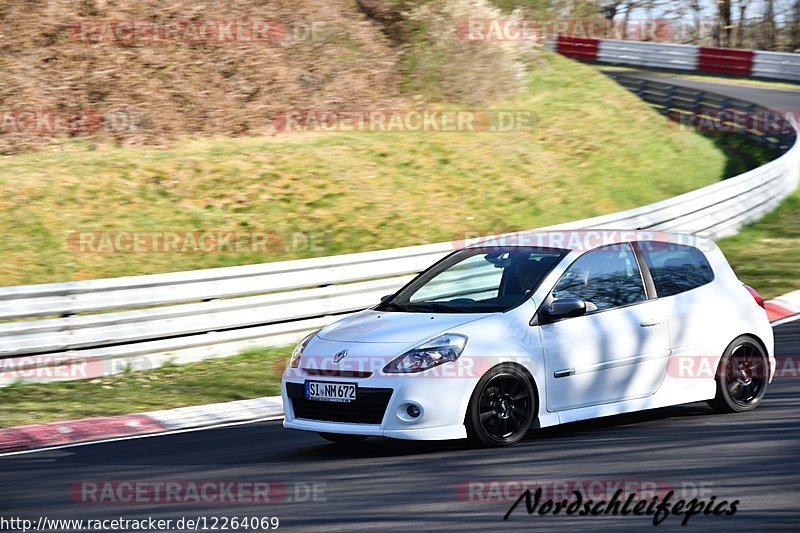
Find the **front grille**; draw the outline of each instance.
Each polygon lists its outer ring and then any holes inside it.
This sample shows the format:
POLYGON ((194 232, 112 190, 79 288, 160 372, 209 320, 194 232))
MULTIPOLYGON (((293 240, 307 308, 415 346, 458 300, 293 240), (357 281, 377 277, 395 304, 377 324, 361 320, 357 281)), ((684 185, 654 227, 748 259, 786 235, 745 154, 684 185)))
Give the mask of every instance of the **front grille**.
POLYGON ((347 403, 341 402, 328 402, 305 399, 304 383, 287 383, 287 394, 291 400, 295 417, 300 419, 367 424, 381 424, 393 391, 392 389, 376 388, 358 388, 356 401, 347 403))
POLYGON ((338 370, 316 369, 302 369, 306 374, 312 376, 351 378, 360 379, 368 378, 372 376, 372 372, 366 371, 350 371, 338 370))

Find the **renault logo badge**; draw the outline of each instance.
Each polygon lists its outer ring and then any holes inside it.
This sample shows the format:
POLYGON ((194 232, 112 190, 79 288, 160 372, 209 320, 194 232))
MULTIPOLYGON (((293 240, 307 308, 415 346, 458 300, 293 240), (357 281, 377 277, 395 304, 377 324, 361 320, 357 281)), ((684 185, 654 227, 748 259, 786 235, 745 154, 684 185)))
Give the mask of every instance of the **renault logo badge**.
POLYGON ((334 356, 333 361, 334 363, 338 363, 344 358, 347 356, 347 351, 346 349, 339 352, 334 356))

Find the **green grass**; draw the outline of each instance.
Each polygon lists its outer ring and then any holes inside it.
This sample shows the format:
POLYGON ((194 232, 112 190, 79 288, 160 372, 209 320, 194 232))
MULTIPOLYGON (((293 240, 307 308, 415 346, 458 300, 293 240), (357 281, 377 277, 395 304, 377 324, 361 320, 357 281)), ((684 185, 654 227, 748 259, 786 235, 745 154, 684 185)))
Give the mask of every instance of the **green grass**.
POLYGON ((16 384, 0 389, 0 427, 5 427, 109 415, 126 414, 275 395, 280 394, 280 378, 291 351, 291 347, 250 350, 236 356, 181 365, 168 365, 148 371, 124 373, 97 379, 35 384, 16 384))
POLYGON ((745 228, 737 235, 723 239, 718 243, 741 280, 756 288, 764 298, 773 298, 800 288, 800 188, 783 202, 778 209, 769 214, 760 221, 745 228))
POLYGON ((34 152, 0 158, 0 255, 3 259, 0 286, 166 272, 293 259, 452 240, 466 232, 491 232, 524 229, 636 207, 701 187, 735 173, 723 148, 710 138, 676 130, 647 105, 593 68, 549 53, 534 65, 524 94, 495 106, 499 109, 532 110, 540 117, 534 131, 513 133, 324 133, 212 139, 184 139, 168 149, 113 147, 91 150, 77 143, 60 152, 34 152), (66 239, 70 231, 232 231, 277 234, 285 240, 265 253, 78 253, 67 248, 66 239), (294 234, 308 235, 311 245, 292 247, 289 242, 294 234))

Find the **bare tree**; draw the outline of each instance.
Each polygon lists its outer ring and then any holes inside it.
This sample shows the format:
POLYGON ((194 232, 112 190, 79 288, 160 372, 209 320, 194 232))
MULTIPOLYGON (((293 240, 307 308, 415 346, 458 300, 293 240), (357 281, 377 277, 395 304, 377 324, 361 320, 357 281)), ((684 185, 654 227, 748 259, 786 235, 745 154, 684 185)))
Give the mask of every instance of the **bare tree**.
POLYGON ((774 0, 764 0, 763 19, 762 25, 763 37, 763 47, 768 50, 774 50, 776 45, 776 37, 774 0))
MULTIPOLYGON (((800 50, 800 0, 575 0, 576 5, 579 1, 584 5, 594 2, 595 12, 613 24, 616 38, 637 38, 630 27, 637 18, 667 18, 674 23, 679 23, 690 30, 673 35, 677 42, 700 44, 710 41, 722 47, 757 48, 769 50, 800 50), (713 13, 709 25, 704 24, 710 9, 713 13)), ((565 0, 550 0, 551 6, 570 4, 565 0)))
POLYGON ((732 19, 732 11, 731 0, 717 0, 718 16, 717 15, 716 42, 717 46, 731 46, 732 19))
POLYGON ((746 30, 746 12, 750 2, 749 0, 739 0, 739 16, 737 24, 736 39, 736 46, 740 48, 743 47, 744 42, 744 38, 746 30))
POLYGON ((599 11, 602 16, 606 18, 609 22, 613 23, 618 16, 622 14, 621 30, 620 37, 624 39, 628 37, 628 32, 632 14, 637 10, 642 9, 647 10, 648 19, 651 12, 658 3, 658 0, 602 0, 599 4, 599 11))
POLYGON ((790 32, 790 43, 791 51, 797 51, 800 47, 800 0, 795 0, 793 6, 790 21, 791 19, 790 32))
POLYGON ((694 26, 695 26, 693 34, 691 41, 692 44, 699 44, 699 42, 701 35, 700 35, 702 28, 701 16, 702 8, 699 0, 690 0, 690 8, 694 15, 694 26))
POLYGON ((619 12, 620 8, 625 2, 623 1, 618 1, 605 1, 600 3, 599 10, 600 14, 610 22, 613 22, 619 12))

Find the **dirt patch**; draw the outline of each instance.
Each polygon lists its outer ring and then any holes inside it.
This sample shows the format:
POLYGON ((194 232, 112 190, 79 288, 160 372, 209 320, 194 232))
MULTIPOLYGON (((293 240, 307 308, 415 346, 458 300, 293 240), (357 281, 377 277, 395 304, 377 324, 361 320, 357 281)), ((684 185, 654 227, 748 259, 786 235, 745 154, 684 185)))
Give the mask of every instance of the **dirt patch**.
POLYGON ((256 135, 270 132, 273 114, 291 108, 339 109, 388 104, 399 97, 399 53, 379 26, 369 20, 355 1, 273 0, 269 2, 209 0, 195 6, 188 2, 93 0, 31 0, 1 4, 0 12, 0 152, 11 152, 73 137, 90 136, 94 143, 114 141, 130 145, 162 144, 178 135, 256 135), (252 24, 260 21, 269 23, 274 31, 250 42, 236 33, 236 23, 252 24), (210 28, 220 32, 199 40, 179 29, 210 28), (158 31, 166 32, 177 27, 179 33, 163 39, 154 38, 158 31), (141 29, 142 24, 157 28, 151 36, 141 29), (125 29, 138 22, 142 35, 125 29), (234 24, 233 40, 229 28, 221 30, 219 24, 234 24))

